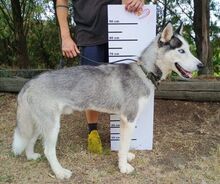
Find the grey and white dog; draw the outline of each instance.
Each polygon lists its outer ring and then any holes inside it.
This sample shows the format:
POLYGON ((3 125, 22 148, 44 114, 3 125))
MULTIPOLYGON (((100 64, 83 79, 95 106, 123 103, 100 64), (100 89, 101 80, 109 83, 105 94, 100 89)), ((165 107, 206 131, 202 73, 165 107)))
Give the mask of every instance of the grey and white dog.
POLYGON ((118 153, 118 165, 121 173, 130 173, 135 169, 127 162, 132 160, 136 156, 129 152, 129 147, 132 133, 137 118, 141 112, 143 107, 147 102, 150 94, 155 88, 155 84, 159 81, 166 78, 168 74, 174 71, 184 78, 191 78, 192 72, 202 67, 202 63, 190 53, 189 46, 182 36, 182 27, 181 25, 175 33, 172 26, 169 22, 163 30, 142 53, 139 59, 140 63, 108 65, 92 66, 78 66, 44 73, 26 83, 18 95, 17 124, 14 134, 13 147, 13 152, 17 155, 21 154, 25 149, 27 159, 36 159, 40 157, 40 154, 34 152, 34 145, 39 136, 42 136, 44 144, 44 153, 51 167, 57 178, 62 179, 67 179, 71 177, 72 172, 62 167, 59 162, 56 155, 56 146, 60 125, 60 118, 61 114, 68 114, 74 111, 94 110, 102 112, 119 114, 121 118, 120 143, 120 149, 118 153))

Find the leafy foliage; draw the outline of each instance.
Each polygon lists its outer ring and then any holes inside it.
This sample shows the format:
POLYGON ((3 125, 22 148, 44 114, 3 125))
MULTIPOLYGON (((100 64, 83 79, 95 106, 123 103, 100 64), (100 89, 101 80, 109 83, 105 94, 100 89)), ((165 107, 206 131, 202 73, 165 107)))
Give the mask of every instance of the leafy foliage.
POLYGON ((54 22, 54 20, 50 20, 44 21, 46 20, 42 20, 34 22, 32 26, 36 28, 29 31, 28 38, 28 42, 29 54, 31 62, 31 66, 34 68, 54 68, 54 66, 56 66, 60 56, 60 49, 59 34, 57 26, 54 22))

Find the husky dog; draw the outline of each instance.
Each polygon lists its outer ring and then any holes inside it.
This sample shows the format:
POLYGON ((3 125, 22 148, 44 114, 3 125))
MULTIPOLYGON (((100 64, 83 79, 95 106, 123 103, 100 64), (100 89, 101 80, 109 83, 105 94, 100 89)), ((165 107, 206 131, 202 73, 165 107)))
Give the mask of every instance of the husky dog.
POLYGON ((168 74, 174 71, 184 78, 190 78, 192 75, 192 71, 199 70, 203 64, 190 53, 189 46, 182 36, 182 27, 181 25, 175 33, 171 24, 169 22, 163 30, 142 53, 139 59, 140 63, 123 64, 92 66, 78 66, 44 73, 26 83, 18 95, 17 124, 14 134, 13 147, 13 151, 15 155, 20 155, 25 149, 27 159, 36 159, 40 157, 40 154, 34 152, 34 145, 39 136, 42 136, 44 145, 44 153, 51 167, 57 178, 62 179, 67 179, 71 177, 72 172, 62 167, 57 158, 56 153, 56 146, 60 125, 60 118, 61 114, 68 114, 74 111, 95 110, 95 111, 119 114, 121 118, 120 143, 120 149, 118 153, 118 165, 121 173, 130 173, 135 169, 128 163, 136 156, 129 152, 130 142, 135 123, 144 106, 147 102, 150 94, 154 90, 158 81, 165 79, 168 74))

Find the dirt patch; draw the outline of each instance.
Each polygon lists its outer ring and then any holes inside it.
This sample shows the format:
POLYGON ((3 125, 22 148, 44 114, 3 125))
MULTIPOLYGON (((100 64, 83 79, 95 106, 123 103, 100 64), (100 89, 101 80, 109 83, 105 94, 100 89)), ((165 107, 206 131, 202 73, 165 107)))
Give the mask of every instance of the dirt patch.
MULTIPOLYGON (((16 95, 0 93, 0 183, 7 183, 26 184, 37 183, 41 184, 46 183, 89 183, 95 183, 128 184, 157 183, 161 184, 166 183, 171 183, 216 184, 220 182, 220 103, 205 103, 178 101, 155 100, 154 147, 152 151, 135 151, 137 158, 131 163, 136 169, 134 173, 127 175, 120 174, 117 167, 117 154, 109 150, 110 145, 109 132, 108 115, 102 113, 100 120, 99 130, 104 146, 104 155, 98 155, 91 154, 86 151, 87 143, 87 128, 84 113, 77 113, 62 117, 62 126, 57 147, 57 154, 59 159, 63 166, 72 170, 74 174, 69 181, 59 181, 54 178, 47 161, 44 157, 36 161, 27 161, 24 155, 15 158, 11 152, 11 146, 13 131, 15 126, 16 104, 16 95)), ((43 154, 43 149, 40 140, 36 146, 36 151, 43 154)))

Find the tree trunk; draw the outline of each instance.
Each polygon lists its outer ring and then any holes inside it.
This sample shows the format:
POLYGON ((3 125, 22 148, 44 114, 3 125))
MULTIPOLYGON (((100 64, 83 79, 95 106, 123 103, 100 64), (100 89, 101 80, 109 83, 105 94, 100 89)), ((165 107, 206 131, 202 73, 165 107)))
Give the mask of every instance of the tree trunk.
POLYGON ((196 47, 197 57, 202 61, 205 66, 200 72, 200 74, 203 74, 208 75, 213 74, 213 64, 211 58, 211 47, 209 37, 210 14, 209 6, 210 0, 194 0, 194 23, 193 28, 195 33, 195 37, 196 47))
POLYGON ((167 22, 166 18, 167 16, 167 7, 168 5, 167 0, 164 0, 164 4, 163 17, 162 28, 164 28, 167 22))
POLYGON ((14 28, 15 31, 13 32, 15 33, 16 45, 17 56, 18 64, 20 68, 29 68, 30 65, 29 60, 27 48, 26 35, 24 34, 23 19, 22 15, 21 14, 21 8, 20 1, 18 0, 11 0, 12 11, 14 28))

